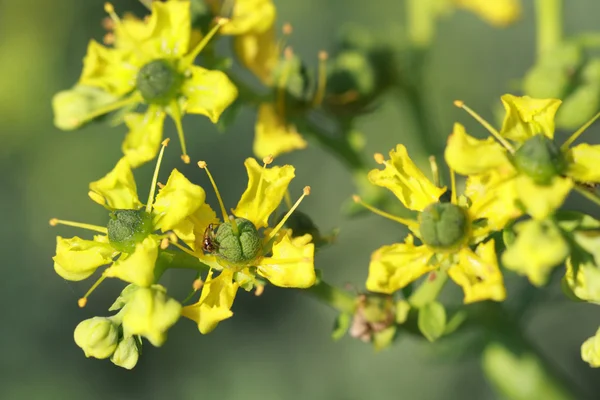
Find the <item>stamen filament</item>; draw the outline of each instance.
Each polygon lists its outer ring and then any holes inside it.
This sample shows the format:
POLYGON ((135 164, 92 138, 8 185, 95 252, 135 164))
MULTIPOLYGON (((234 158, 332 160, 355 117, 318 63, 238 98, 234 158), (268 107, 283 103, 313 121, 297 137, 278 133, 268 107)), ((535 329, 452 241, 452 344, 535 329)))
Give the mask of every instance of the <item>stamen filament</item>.
POLYGON ((450 169, 451 187, 451 203, 455 205, 457 205, 458 201, 457 202, 456 182, 456 178, 455 173, 453 169, 450 169))
POLYGON ((116 110, 120 108, 140 102, 142 99, 140 94, 137 92, 130 96, 118 101, 109 104, 102 107, 98 108, 82 118, 79 119, 75 122, 79 125, 92 120, 93 119, 100 116, 116 110))
POLYGON ((189 255, 193 256, 194 258, 198 258, 198 255, 196 254, 191 250, 183 246, 178 243, 171 241, 170 242, 170 243, 182 251, 183 251, 189 255))
POLYGON ((182 155, 181 157, 184 163, 189 164, 191 158, 187 154, 185 139, 184 133, 182 125, 182 119, 181 112, 178 101, 175 99, 170 103, 171 115, 175 124, 179 139, 182 151, 182 155))
POLYGON ((183 57, 181 61, 181 65, 187 66, 191 66, 196 58, 222 26, 230 21, 226 18, 218 18, 216 21, 216 25, 207 33, 193 50, 184 57, 183 57))
POLYGON ((465 105, 463 101, 457 100, 453 102, 455 106, 463 109, 475 119, 494 136, 496 140, 502 144, 510 153, 514 153, 515 150, 509 142, 501 136, 499 132, 472 109, 466 105, 465 105))
POLYGON ((96 288, 105 280, 107 276, 103 273, 97 281, 90 288, 83 297, 78 300, 78 304, 82 309, 87 303, 87 299, 96 288))
POLYGON ((600 198, 597 194, 593 193, 577 184, 574 187, 575 190, 582 195, 597 205, 600 205, 600 198))
POLYGON ((319 106, 322 102, 325 95, 326 86, 327 80, 327 66, 326 62, 328 58, 328 53, 324 51, 319 52, 318 76, 317 85, 317 89, 314 97, 312 103, 313 107, 319 106))
POLYGON ((292 206, 291 197, 289 191, 290 190, 286 190, 285 194, 284 195, 284 199, 287 209, 290 209, 292 206))
POLYGON ((284 51, 284 57, 285 61, 280 79, 277 83, 276 100, 276 104, 277 112, 281 118, 285 119, 285 113, 286 87, 290 74, 290 64, 289 62, 293 56, 293 53, 291 47, 287 47, 284 51))
POLYGON ((148 199, 146 207, 146 212, 151 213, 156 189, 157 185, 158 176, 163 156, 164 151, 168 144, 170 139, 168 138, 161 143, 162 146, 158 156, 157 162, 155 168, 151 185, 148 199))
POLYGON ((212 185, 219 203, 220 208, 222 213, 223 221, 225 222, 229 220, 228 215, 222 199, 220 193, 214 180, 211 173, 210 172, 205 161, 200 161, 199 160, 198 165, 200 168, 205 170, 212 185))
POLYGON ((369 210, 374 213, 383 217, 394 221, 404 225, 410 228, 415 228, 418 224, 415 220, 410 220, 395 216, 386 212, 376 208, 362 201, 360 197, 354 194, 353 198, 354 202, 361 205, 369 210))
POLYGON ((59 224, 62 225, 75 227, 89 230, 105 234, 107 234, 107 228, 102 226, 76 222, 64 220, 61 220, 56 218, 52 218, 49 222, 51 226, 55 226, 59 224))
POLYGON ((439 170, 437 162, 435 156, 431 155, 429 158, 430 166, 431 169, 433 182, 436 187, 440 187, 440 181, 439 170))
POLYGON ((576 139, 589 127, 600 117, 600 112, 596 114, 587 122, 569 137, 564 143, 561 147, 561 151, 565 152, 576 139))
POLYGON ((297 208, 300 204, 304 198, 310 194, 310 188, 311 187, 307 186, 303 188, 303 193, 299 199, 295 203, 288 211, 282 219, 272 231, 268 234, 267 240, 272 240, 278 232, 284 225, 287 220, 297 208))

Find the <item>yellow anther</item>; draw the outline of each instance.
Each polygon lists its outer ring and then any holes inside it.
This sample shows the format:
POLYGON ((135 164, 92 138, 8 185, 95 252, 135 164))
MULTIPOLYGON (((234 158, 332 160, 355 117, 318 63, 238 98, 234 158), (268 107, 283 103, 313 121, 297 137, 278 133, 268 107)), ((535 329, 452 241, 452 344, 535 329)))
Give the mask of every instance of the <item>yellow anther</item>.
POLYGON ((260 296, 264 293, 265 287, 264 285, 257 285, 255 291, 254 295, 258 297, 260 296))
POLYGON ((190 163, 190 159, 189 155, 185 154, 183 155, 181 155, 181 157, 182 161, 186 164, 189 164, 190 163))
POLYGON ((464 101, 460 100, 455 100, 453 103, 456 107, 461 108, 463 108, 465 104, 464 105, 464 101))
POLYGON ((375 153, 374 156, 375 161, 379 164, 385 164, 385 157, 380 153, 375 153))
POLYGON ((305 186, 303 189, 303 194, 306 196, 310 195, 311 190, 310 186, 305 186))
POLYGON ((163 238, 160 243, 160 247, 163 251, 164 250, 168 248, 170 244, 170 240, 167 238, 163 238))
POLYGON ((78 305, 80 308, 84 308, 85 307, 87 303, 87 298, 85 297, 81 297, 83 298, 78 299, 78 305))
POLYGON ((326 61, 328 58, 328 53, 325 51, 320 51, 318 54, 318 56, 319 60, 324 61, 326 61))
POLYGON ((352 198, 355 203, 360 203, 361 201, 361 200, 360 196, 356 195, 353 195, 352 198))
POLYGON ((56 226, 58 224, 58 220, 57 218, 53 218, 49 220, 49 224, 52 226, 56 226))
POLYGON ((293 31, 293 28, 291 24, 289 23, 284 23, 283 27, 282 28, 282 33, 285 35, 291 35, 293 31))
POLYGON ((274 160, 274 159, 273 155, 269 155, 265 157, 262 160, 265 165, 267 165, 271 164, 274 160))
POLYGON ((167 147, 170 141, 170 138, 168 138, 164 139, 161 143, 161 145, 166 147, 166 145, 167 147))
POLYGON ((204 283, 201 279, 197 279, 193 281, 192 286, 193 290, 196 291, 200 290, 203 287, 204 283))
POLYGON ((112 32, 104 35, 103 39, 103 43, 107 45, 111 45, 115 43, 115 36, 112 32))
POLYGON ((206 168, 207 167, 207 163, 204 161, 198 161, 197 165, 202 169, 206 168))
POLYGON ((114 8, 112 4, 108 2, 107 1, 104 5, 104 9, 108 14, 112 14, 116 12, 115 11, 114 8))
POLYGON ((293 58, 294 54, 293 49, 289 46, 284 49, 284 56, 286 60, 289 60, 293 58))
POLYGON ((159 182, 157 182, 157 187, 158 185, 159 189, 163 189, 165 186, 163 183, 159 182))

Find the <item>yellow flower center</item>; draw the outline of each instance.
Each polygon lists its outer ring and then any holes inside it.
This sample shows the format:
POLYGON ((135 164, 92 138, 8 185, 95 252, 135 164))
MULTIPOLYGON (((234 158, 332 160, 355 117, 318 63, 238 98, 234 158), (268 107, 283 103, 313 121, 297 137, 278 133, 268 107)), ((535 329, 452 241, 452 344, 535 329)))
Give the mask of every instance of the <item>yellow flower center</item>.
POLYGON ((465 210, 461 207, 450 203, 433 203, 424 209, 419 216, 419 229, 422 241, 428 246, 436 249, 449 250, 453 249, 461 245, 468 239, 469 227, 469 220, 465 210))
POLYGON ((141 243, 153 230, 152 218, 144 209, 139 210, 116 210, 111 213, 107 227, 109 243, 117 250, 127 253, 132 253, 135 249, 137 243, 141 243))
POLYGON ((176 99, 180 91, 183 78, 181 74, 177 71, 173 65, 166 60, 158 59, 145 64, 139 71, 136 78, 136 86, 139 91, 146 102, 161 105, 167 105, 174 99, 176 99))
POLYGON ((523 143, 519 149, 515 152, 513 161, 518 170, 532 178, 537 184, 544 185, 549 185, 554 177, 563 173, 566 167, 564 158, 558 146, 550 139, 542 134, 537 134, 523 143))

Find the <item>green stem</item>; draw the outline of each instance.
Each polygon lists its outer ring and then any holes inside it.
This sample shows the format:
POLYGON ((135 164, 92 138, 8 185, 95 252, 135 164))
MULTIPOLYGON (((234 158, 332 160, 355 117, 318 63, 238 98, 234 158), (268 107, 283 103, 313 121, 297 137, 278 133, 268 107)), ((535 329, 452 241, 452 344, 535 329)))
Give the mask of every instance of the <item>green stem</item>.
POLYGON ((537 53, 539 57, 551 50, 562 40, 563 30, 562 22, 563 0, 535 0, 536 25, 537 29, 537 53))
POLYGON ((321 279, 318 283, 307 289, 305 291, 311 294, 324 303, 342 313, 354 314, 356 306, 356 301, 355 297, 349 293, 331 285, 321 279))
POLYGON ((435 14, 430 0, 406 0, 406 20, 408 35, 410 41, 415 48, 427 48, 432 41, 435 34, 435 14))

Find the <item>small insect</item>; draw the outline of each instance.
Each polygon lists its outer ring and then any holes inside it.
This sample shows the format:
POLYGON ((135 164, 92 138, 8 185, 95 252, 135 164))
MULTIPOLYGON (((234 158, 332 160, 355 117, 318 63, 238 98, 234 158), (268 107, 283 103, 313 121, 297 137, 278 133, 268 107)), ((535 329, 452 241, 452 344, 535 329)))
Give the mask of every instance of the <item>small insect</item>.
POLYGON ((216 226, 211 223, 206 227, 203 237, 202 246, 202 250, 207 253, 211 253, 212 254, 218 252, 219 246, 215 239, 215 234, 214 230, 216 226))

